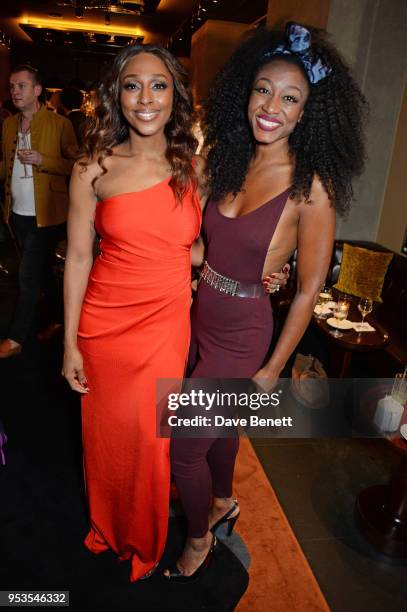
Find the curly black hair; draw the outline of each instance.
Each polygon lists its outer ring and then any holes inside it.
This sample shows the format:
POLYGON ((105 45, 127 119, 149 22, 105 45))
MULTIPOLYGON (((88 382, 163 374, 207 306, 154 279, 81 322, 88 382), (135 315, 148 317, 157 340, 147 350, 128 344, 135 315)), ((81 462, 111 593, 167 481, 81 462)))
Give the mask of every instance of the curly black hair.
POLYGON ((294 199, 309 199, 313 178, 318 176, 337 211, 342 215, 348 212, 353 195, 352 179, 363 171, 365 155, 363 127, 367 109, 366 100, 352 77, 348 67, 335 49, 325 40, 322 31, 309 27, 311 34, 311 52, 332 69, 330 74, 315 84, 311 84, 301 61, 297 56, 277 54, 271 57, 264 54, 285 42, 284 33, 265 29, 258 29, 251 32, 217 76, 204 107, 204 128, 207 157, 206 173, 213 200, 221 200, 229 193, 236 195, 242 188, 256 145, 247 115, 248 103, 254 81, 260 69, 271 61, 282 60, 298 65, 306 77, 311 90, 301 120, 289 138, 289 147, 294 159, 294 171, 291 195, 294 199))

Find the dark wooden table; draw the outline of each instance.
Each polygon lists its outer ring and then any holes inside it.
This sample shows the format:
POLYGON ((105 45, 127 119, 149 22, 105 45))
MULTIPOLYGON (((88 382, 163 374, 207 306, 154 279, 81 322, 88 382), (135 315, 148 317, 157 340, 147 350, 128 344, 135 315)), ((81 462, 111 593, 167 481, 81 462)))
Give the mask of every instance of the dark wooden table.
MULTIPOLYGON (((334 377, 342 378, 347 375, 354 351, 361 352, 374 351, 382 348, 388 344, 389 340, 389 335, 375 320, 373 312, 364 319, 375 328, 375 332, 366 332, 358 333, 354 330, 340 330, 343 335, 337 338, 333 337, 331 332, 336 331, 328 324, 326 319, 319 319, 313 316, 311 321, 327 340, 330 353, 330 367, 329 376, 334 377)), ((361 315, 357 308, 358 298, 350 300, 350 306, 348 319, 355 322, 361 322, 361 315)))
MULTIPOLYGON (((387 485, 377 485, 369 487, 361 491, 357 498, 355 508, 355 521, 360 531, 373 546, 381 552, 389 556, 400 558, 407 558, 407 442, 398 431, 391 433, 381 432, 379 433, 400 457, 401 461, 387 485)), ((374 427, 374 416, 378 400, 391 391, 390 387, 383 384, 369 390, 361 396, 361 408, 368 422, 374 427)), ((407 422, 407 410, 406 408, 400 426, 407 422)))

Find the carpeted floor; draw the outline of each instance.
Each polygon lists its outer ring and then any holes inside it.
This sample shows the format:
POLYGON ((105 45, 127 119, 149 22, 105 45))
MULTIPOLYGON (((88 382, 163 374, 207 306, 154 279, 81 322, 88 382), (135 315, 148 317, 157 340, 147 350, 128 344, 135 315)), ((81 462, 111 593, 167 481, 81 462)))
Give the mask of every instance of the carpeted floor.
MULTIPOLYGON (((67 389, 56 368, 60 355, 55 346, 41 346, 32 342, 22 357, 1 361, 0 368, 2 399, 1 414, 8 434, 7 465, 0 469, 0 487, 1 495, 0 514, 1 532, 0 583, 2 589, 39 590, 70 590, 70 609, 124 610, 167 611, 199 610, 232 611, 247 587, 248 579, 247 572, 236 556, 221 541, 210 567, 198 582, 190 585, 170 585, 158 572, 149 580, 132 584, 128 582, 129 567, 127 562, 119 563, 110 551, 95 557, 81 544, 88 529, 82 481, 78 398, 67 389)), ((169 520, 169 537, 162 565, 175 558, 182 548, 185 526, 182 519, 174 517, 169 520)))
MULTIPOLYGON (((0 469, 1 502, 0 507, 1 536, 0 584, 2 589, 41 590, 70 590, 71 609, 124 610, 162 611, 205 610, 220 612, 233 610, 246 590, 248 581, 247 572, 236 556, 221 542, 213 564, 200 581, 192 585, 168 585, 159 572, 148 581, 135 584, 128 583, 128 563, 118 563, 114 555, 108 552, 94 557, 82 544, 87 528, 81 466, 79 401, 59 376, 60 350, 59 342, 41 345, 32 340, 21 357, 0 362, 1 398, 1 414, 8 433, 7 466, 0 469)), ((250 587, 237 609, 251 611, 283 610, 288 604, 291 610, 327 610, 324 601, 253 450, 247 440, 242 440, 236 477, 236 493, 243 509, 237 530, 251 552, 250 587)), ((168 544, 162 565, 176 557, 183 543, 184 523, 178 516, 170 519, 168 544)))
POLYGON ((240 535, 247 544, 251 560, 249 588, 237 607, 237 612, 263 612, 267 611, 278 612, 296 611, 301 612, 329 612, 329 608, 323 596, 301 549, 284 514, 273 490, 249 441, 245 438, 241 438, 238 459, 235 474, 235 489, 242 511, 241 517, 237 524, 240 535))
MULTIPOLYGON (((199 582, 192 585, 169 585, 158 572, 151 580, 135 584, 128 583, 128 563, 118 563, 110 552, 94 557, 82 544, 87 526, 82 480, 78 398, 68 390, 58 375, 56 365, 60 357, 57 343, 41 346, 32 341, 22 357, 0 363, 0 375, 2 383, 2 413, 9 438, 7 449, 7 467, 0 469, 0 485, 2 501, 0 508, 1 534, 1 548, 0 583, 3 589, 69 590, 71 594, 71 609, 129 610, 136 606, 143 611, 166 610, 212 610, 217 612, 233 610, 247 587, 247 573, 238 559, 222 542, 211 567, 199 582)), ((295 610, 327 610, 323 598, 249 442, 243 438, 236 475, 236 493, 241 503, 242 513, 237 529, 251 552, 250 587, 237 609, 242 611, 295 610)), ((169 538, 163 564, 175 557, 182 546, 184 531, 183 519, 174 516, 169 523, 169 538)))
MULTIPOLYGON (((0 590, 70 590, 70 608, 74 610, 172 612, 187 612, 276 611, 289 609, 297 612, 324 611, 328 609, 311 572, 250 443, 243 439, 236 474, 236 490, 243 512, 237 524, 237 530, 250 552, 250 585, 246 568, 248 556, 239 537, 222 538, 211 565, 199 581, 188 586, 170 584, 162 577, 160 568, 150 580, 131 584, 128 580, 129 567, 127 562, 119 563, 110 551, 95 557, 84 547, 83 540, 87 532, 87 519, 82 476, 79 397, 72 392, 60 375, 62 353, 60 338, 40 345, 32 333, 20 357, 0 361, 0 417, 4 423, 9 440, 6 449, 7 465, 0 468, 0 590)), ((176 558, 181 550, 185 533, 185 523, 180 516, 172 516, 169 521, 169 537, 161 567, 176 558)), ((5 333, 15 293, 15 278, 0 274, 0 338, 5 333)), ((3 259, 13 273, 14 260, 3 259)))

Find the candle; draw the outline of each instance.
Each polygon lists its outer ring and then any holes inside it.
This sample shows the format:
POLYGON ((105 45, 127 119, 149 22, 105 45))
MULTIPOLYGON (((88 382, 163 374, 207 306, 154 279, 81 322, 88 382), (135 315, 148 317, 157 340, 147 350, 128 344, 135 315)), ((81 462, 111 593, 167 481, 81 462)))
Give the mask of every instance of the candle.
POLYGON ((342 301, 338 301, 336 309, 335 316, 338 319, 342 320, 346 319, 347 316, 349 311, 349 303, 348 301, 340 300, 342 301))

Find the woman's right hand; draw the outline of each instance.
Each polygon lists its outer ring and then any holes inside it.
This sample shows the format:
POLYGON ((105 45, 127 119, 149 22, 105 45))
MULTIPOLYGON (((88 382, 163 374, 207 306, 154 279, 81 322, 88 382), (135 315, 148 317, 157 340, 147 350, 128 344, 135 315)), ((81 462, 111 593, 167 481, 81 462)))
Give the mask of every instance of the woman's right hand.
POLYGON ((83 394, 88 393, 89 390, 83 368, 83 359, 80 351, 76 348, 65 348, 62 374, 66 379, 73 390, 83 394))

